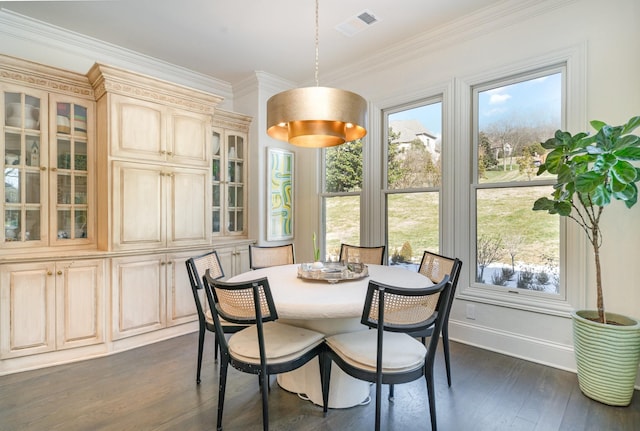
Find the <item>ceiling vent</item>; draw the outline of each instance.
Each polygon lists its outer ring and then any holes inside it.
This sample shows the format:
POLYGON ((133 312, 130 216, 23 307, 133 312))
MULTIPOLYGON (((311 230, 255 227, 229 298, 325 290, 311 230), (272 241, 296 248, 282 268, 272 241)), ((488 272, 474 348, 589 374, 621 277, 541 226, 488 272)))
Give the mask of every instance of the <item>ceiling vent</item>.
POLYGON ((369 10, 365 10, 355 16, 350 18, 335 27, 337 30, 347 36, 350 37, 364 30, 380 20, 369 10))

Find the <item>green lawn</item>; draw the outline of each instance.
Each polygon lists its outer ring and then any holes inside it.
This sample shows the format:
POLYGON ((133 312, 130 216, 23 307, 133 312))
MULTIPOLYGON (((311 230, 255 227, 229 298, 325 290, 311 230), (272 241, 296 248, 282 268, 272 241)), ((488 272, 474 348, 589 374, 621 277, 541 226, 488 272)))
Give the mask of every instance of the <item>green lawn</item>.
MULTIPOLYGON (((535 200, 550 193, 551 187, 534 187, 530 188, 479 190, 478 195, 478 234, 502 241, 504 246, 516 244, 510 248, 515 254, 515 260, 537 265, 545 264, 548 256, 557 259, 559 243, 559 217, 531 210, 535 200)), ((424 250, 438 252, 438 206, 437 193, 389 195, 389 257, 407 241, 411 246, 414 261, 419 261, 424 250)), ((338 254, 341 242, 359 245, 359 197, 350 197, 331 198, 327 203, 327 220, 331 221, 327 227, 327 251, 331 254, 338 254)), ((498 261, 507 264, 511 264, 511 257, 506 246, 498 261)))

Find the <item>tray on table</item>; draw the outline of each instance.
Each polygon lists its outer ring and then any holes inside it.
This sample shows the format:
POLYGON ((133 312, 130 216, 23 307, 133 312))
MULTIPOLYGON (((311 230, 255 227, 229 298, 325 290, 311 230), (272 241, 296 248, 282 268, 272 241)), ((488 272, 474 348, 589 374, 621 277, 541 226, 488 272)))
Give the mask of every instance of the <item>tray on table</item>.
POLYGON ((306 280, 325 281, 332 284, 342 281, 356 280, 369 276, 367 265, 360 263, 330 262, 323 262, 322 267, 318 268, 309 263, 300 264, 298 268, 298 277, 306 280))

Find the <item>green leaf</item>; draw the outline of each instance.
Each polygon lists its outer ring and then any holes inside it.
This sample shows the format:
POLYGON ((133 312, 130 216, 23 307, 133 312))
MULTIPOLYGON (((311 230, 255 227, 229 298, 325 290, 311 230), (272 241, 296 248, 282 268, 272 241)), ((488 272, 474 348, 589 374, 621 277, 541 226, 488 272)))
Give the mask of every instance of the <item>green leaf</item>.
POLYGON ((602 127, 606 126, 606 123, 602 121, 596 120, 594 120, 590 122, 591 126, 597 131, 599 131, 602 127))
POLYGON ((614 154, 617 158, 625 160, 640 160, 640 147, 626 147, 615 151, 614 154))
MULTIPOLYGON (((609 187, 613 193, 615 195, 622 192, 627 187, 627 183, 620 182, 614 175, 611 175, 610 180, 609 187)), ((624 199, 614 196, 616 199, 620 199, 624 200, 624 199)))
POLYGON ((626 201, 631 200, 637 200, 637 188, 635 188, 633 184, 626 184, 622 190, 616 191, 612 194, 612 197, 618 200, 626 201))
POLYGON ((558 148, 548 153, 544 164, 549 172, 553 174, 557 174, 559 166, 563 164, 565 154, 562 148, 558 148))
POLYGON ((616 143, 616 149, 619 149, 629 147, 638 147, 640 144, 640 137, 639 137, 635 135, 627 135, 619 138, 616 143))
MULTIPOLYGON (((570 203, 565 201, 560 201, 562 202, 556 202, 555 207, 555 213, 556 213, 562 216, 567 216, 571 214, 572 208, 570 203)), ((554 213, 549 212, 552 214, 554 213)))
POLYGON ((629 162, 625 161, 618 161, 611 169, 611 171, 616 178, 616 179, 625 184, 631 183, 636 180, 637 176, 637 172, 635 167, 629 162))
POLYGON ((606 178, 606 176, 594 171, 588 171, 577 176, 575 183, 576 191, 583 193, 591 193, 599 186, 604 185, 606 178))
POLYGON ((548 211, 554 208, 554 201, 549 199, 545 197, 543 197, 536 200, 532 209, 536 211, 542 210, 544 211, 548 211))
POLYGON ((595 171, 603 173, 612 168, 617 162, 617 158, 613 154, 609 153, 604 153, 597 157, 593 167, 595 171))
POLYGON ((609 204, 611 200, 611 193, 605 188, 604 184, 600 184, 591 194, 591 198, 594 204, 598 206, 605 206, 609 204))
POLYGON ((624 126, 623 132, 621 133, 625 134, 629 133, 635 129, 640 126, 640 116, 635 116, 630 119, 624 126))
POLYGON ((631 208, 632 207, 637 203, 638 195, 638 191, 637 187, 634 183, 630 183, 627 188, 631 188, 632 189, 628 194, 629 198, 624 201, 627 208, 631 208))

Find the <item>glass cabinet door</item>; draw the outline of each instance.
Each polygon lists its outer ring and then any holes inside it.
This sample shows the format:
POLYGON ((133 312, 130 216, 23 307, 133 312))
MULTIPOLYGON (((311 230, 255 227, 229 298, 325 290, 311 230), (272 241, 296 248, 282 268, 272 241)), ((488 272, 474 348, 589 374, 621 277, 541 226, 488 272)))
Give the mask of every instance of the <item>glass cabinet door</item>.
POLYGON ((222 161, 221 154, 222 152, 220 147, 223 139, 222 132, 214 130, 212 138, 212 232, 214 236, 219 235, 222 231, 221 211, 222 193, 222 184, 221 171, 222 161))
POLYGON ((87 119, 88 107, 78 103, 55 102, 56 112, 55 143, 53 147, 51 165, 52 183, 56 192, 55 201, 54 219, 52 237, 57 242, 86 239, 88 235, 89 208, 88 204, 89 180, 89 157, 87 137, 87 119))
POLYGON ((240 233, 244 231, 244 175, 243 171, 244 167, 244 137, 237 134, 230 133, 227 137, 228 157, 227 165, 228 169, 228 180, 226 185, 227 195, 227 229, 229 233, 240 233))
POLYGON ((243 234, 245 230, 245 190, 246 174, 245 169, 246 135, 230 131, 214 130, 212 141, 212 230, 213 236, 238 235, 243 234))
POLYGON ((34 245, 45 239, 42 234, 46 231, 46 217, 42 209, 46 202, 46 168, 42 164, 43 143, 46 137, 41 128, 46 131, 46 114, 41 111, 46 110, 46 94, 7 91, 3 91, 4 125, 2 144, 4 167, 4 186, 3 190, 4 212, 4 229, 1 237, 5 245, 21 246, 28 242, 34 245))

